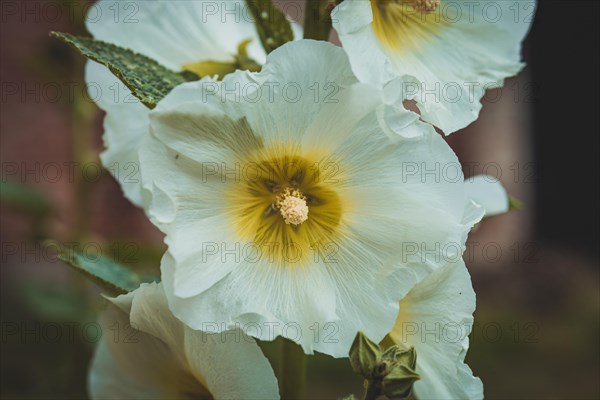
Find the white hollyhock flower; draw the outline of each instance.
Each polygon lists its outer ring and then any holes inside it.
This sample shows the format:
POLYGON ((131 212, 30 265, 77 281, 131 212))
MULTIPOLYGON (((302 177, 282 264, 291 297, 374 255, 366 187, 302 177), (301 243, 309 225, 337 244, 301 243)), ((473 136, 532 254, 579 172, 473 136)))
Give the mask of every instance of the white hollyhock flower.
POLYGON ((143 184, 153 193, 149 215, 165 233, 169 251, 162 260, 162 276, 171 311, 194 329, 218 331, 238 326, 262 340, 271 340, 279 334, 302 345, 306 352, 318 351, 340 357, 346 356, 358 329, 374 340, 381 340, 393 327, 400 299, 429 272, 444 264, 439 252, 462 254, 468 229, 481 218, 483 211, 465 198, 463 176, 456 155, 430 125, 414 119, 403 129, 417 132, 412 140, 396 134, 380 123, 381 92, 356 80, 343 50, 329 43, 306 40, 287 44, 271 53, 261 73, 235 72, 220 82, 208 78, 176 87, 151 114, 151 131, 140 151, 143 184))
POLYGON ((520 60, 521 43, 531 24, 535 8, 535 0, 498 1, 488 0, 477 2, 466 0, 344 0, 334 11, 332 18, 344 48, 348 54, 354 71, 360 80, 385 88, 386 100, 394 105, 408 99, 416 101, 423 119, 433 124, 449 134, 468 125, 476 119, 481 108, 480 100, 486 89, 501 87, 504 79, 518 73, 525 66, 520 60))
MULTIPOLYGON (((244 1, 231 0, 226 2, 218 2, 207 0, 181 1, 126 1, 100 0, 91 7, 86 20, 86 27, 94 38, 130 49, 152 58, 168 68, 177 71, 188 69, 198 72, 199 63, 210 61, 226 63, 233 62, 239 45, 245 41, 251 39, 246 49, 250 57, 262 65, 266 56, 258 36, 255 25, 244 1)), ((107 68, 90 60, 86 65, 85 78, 91 96, 107 114, 104 121, 104 142, 106 149, 101 155, 101 161, 120 183, 127 198, 137 205, 144 206, 148 204, 147 193, 142 192, 137 151, 142 139, 148 132, 148 109, 133 96, 127 87, 120 82, 107 68)), ((204 72, 212 74, 223 74, 215 64, 204 72)), ((298 37, 298 28, 294 27, 298 37)))
POLYGON ((103 336, 96 350, 89 373, 88 387, 91 399, 274 399, 279 398, 277 381, 269 363, 254 340, 235 331, 212 335, 192 330, 184 325, 170 313, 161 284, 144 284, 135 291, 110 300, 109 308, 101 314, 100 320, 103 336))
POLYGON ((414 384, 414 392, 418 399, 483 399, 483 386, 481 380, 474 376, 470 368, 463 362, 469 346, 468 337, 472 329, 476 298, 469 274, 463 260, 456 262, 452 262, 432 273, 414 287, 400 303, 400 311, 396 324, 390 334, 393 341, 401 347, 415 347, 417 358, 416 367, 421 379, 414 384))

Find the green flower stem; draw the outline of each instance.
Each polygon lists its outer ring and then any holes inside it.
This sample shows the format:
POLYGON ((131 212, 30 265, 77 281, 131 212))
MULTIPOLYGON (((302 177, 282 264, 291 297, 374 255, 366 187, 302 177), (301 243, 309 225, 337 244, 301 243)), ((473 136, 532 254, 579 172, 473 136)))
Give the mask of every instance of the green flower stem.
MULTIPOLYGON (((97 161, 90 148, 91 146, 90 121, 93 114, 93 108, 90 103, 86 102, 81 91, 75 91, 73 108, 72 131, 72 146, 74 162, 82 169, 89 163, 97 161)), ((73 234, 74 240, 79 241, 86 240, 89 233, 89 224, 91 216, 91 183, 84 178, 82 173, 77 173, 75 182, 76 210, 75 229, 73 234)))
MULTIPOLYGON (((82 90, 75 90, 71 106, 71 148, 73 160, 77 166, 78 173, 75 174, 75 207, 73 211, 75 215, 74 228, 71 232, 72 241, 82 243, 90 239, 90 225, 92 213, 92 183, 84 178, 83 171, 87 163, 98 163, 98 157, 92 147, 92 122, 96 109, 92 102, 86 97, 82 90)), ((91 300, 87 279, 82 276, 72 275, 71 282, 73 289, 80 299, 84 309, 91 309, 91 300)), ((76 32, 85 33, 85 8, 83 2, 77 2, 75 14, 79 16, 74 22, 76 32)), ((85 66, 85 59, 77 58, 77 68, 73 70, 74 75, 71 79, 81 83, 83 88, 85 85, 82 74, 85 66)))
POLYGON ((327 41, 332 27, 331 14, 332 7, 340 1, 326 0, 306 0, 305 16, 304 21, 304 38, 309 39, 322 40, 327 41))
POLYGON ((367 388, 364 398, 364 400, 375 400, 382 395, 381 384, 381 382, 369 382, 367 388))
MULTIPOLYGON (((73 159, 79 170, 75 175, 75 226, 71 236, 73 240, 79 242, 86 240, 89 236, 92 205, 91 183, 84 178, 82 172, 86 164, 99 162, 91 144, 92 138, 92 120, 96 109, 90 101, 86 99, 82 90, 75 90, 71 106, 71 147, 73 159)), ((86 12, 85 5, 81 2, 76 2, 77 11, 73 14, 77 16, 73 23, 77 32, 85 33, 85 18, 86 12)), ((80 82, 84 86, 82 75, 86 61, 81 58, 77 58, 78 65, 74 72, 72 79, 80 82)))
POLYGON ((306 357, 301 347, 297 345, 293 342, 288 340, 283 340, 282 349, 281 371, 280 378, 280 390, 282 400, 292 400, 303 399, 305 395, 306 369, 306 357))
MULTIPOLYGON (((98 158, 92 150, 91 141, 92 137, 91 124, 95 109, 92 103, 84 97, 82 90, 75 90, 72 105, 71 133, 72 159, 76 166, 74 186, 75 206, 73 211, 75 215, 73 229, 70 233, 71 241, 77 243, 84 243, 90 239, 90 225, 92 213, 92 183, 84 177, 83 173, 85 166, 91 163, 98 165, 98 158)), ((91 301, 87 278, 75 274, 70 277, 71 286, 83 305, 83 309, 89 309, 91 301)), ((82 71, 84 65, 82 61, 80 66, 77 70, 82 71)))

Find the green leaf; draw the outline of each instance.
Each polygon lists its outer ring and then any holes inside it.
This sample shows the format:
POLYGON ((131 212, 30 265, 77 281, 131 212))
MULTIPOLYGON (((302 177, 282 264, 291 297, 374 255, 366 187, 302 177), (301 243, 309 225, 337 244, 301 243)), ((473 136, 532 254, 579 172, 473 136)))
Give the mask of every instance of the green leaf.
POLYGON ((151 109, 174 88, 178 85, 188 81, 200 79, 197 75, 189 71, 179 73, 166 68, 153 59, 122 47, 87 37, 81 37, 59 32, 51 32, 51 36, 59 39, 80 51, 85 57, 107 66, 114 75, 119 78, 144 105, 151 109))
POLYGON ((382 390, 385 395, 392 400, 399 400, 408 398, 411 392, 413 385, 420 377, 415 371, 405 365, 398 365, 388 373, 383 380, 382 390))
POLYGON ((56 249, 58 258, 65 263, 84 275, 112 295, 124 294, 134 290, 143 282, 139 275, 109 258, 105 256, 100 256, 92 258, 88 257, 84 254, 74 249, 66 249, 59 244, 53 241, 46 241, 43 245, 49 248, 56 249))
POLYGON ((247 0, 246 2, 254 18, 257 31, 265 51, 269 53, 284 44, 294 39, 294 37, 291 25, 282 11, 272 4, 272 0, 247 0))
POLYGON ((361 332, 358 332, 350 349, 349 358, 351 365, 354 371, 367 379, 371 378, 374 370, 378 365, 378 362, 381 358, 381 351, 380 347, 361 332))
POLYGON ((86 301, 82 301, 82 292, 75 287, 39 280, 23 280, 23 282, 18 282, 18 294, 22 296, 23 300, 38 317, 48 321, 74 321, 87 318, 91 313, 86 301))
POLYGON ((0 199, 3 203, 23 209, 37 217, 43 217, 51 212, 52 208, 48 200, 38 191, 33 187, 22 184, 13 183, 9 181, 2 181, 0 184, 0 199))

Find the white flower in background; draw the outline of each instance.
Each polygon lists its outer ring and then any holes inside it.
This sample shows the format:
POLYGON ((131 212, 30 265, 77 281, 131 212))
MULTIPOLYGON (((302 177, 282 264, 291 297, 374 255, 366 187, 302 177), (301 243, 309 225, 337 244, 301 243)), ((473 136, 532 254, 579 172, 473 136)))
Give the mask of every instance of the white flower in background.
MULTIPOLYGON (((266 56, 257 34, 255 25, 244 1, 217 2, 208 0, 180 1, 126 1, 100 0, 91 7, 86 22, 87 29, 97 39, 130 49, 152 58, 161 64, 175 71, 188 70, 198 73, 223 75, 227 70, 225 63, 232 63, 238 53, 238 47, 246 41, 251 40, 246 49, 250 58, 262 64, 266 56)), ((146 193, 142 192, 137 151, 142 139, 148 132, 148 109, 133 96, 127 87, 120 82, 107 68, 90 60, 86 65, 85 78, 90 88, 90 95, 107 114, 104 121, 106 151, 101 154, 102 163, 115 177, 121 185, 126 197, 138 206, 145 206, 149 201, 146 193)), ((294 26, 298 37, 298 28, 294 26)))
POLYGON ((432 273, 414 287, 400 303, 400 311, 396 324, 390 334, 393 341, 401 347, 414 347, 417 354, 416 368, 421 378, 413 387, 416 399, 483 399, 483 386, 481 380, 473 375, 472 371, 464 362, 469 345, 468 337, 472 329, 476 298, 466 266, 462 260, 456 262, 452 262, 432 273))
POLYGON ((476 119, 481 108, 480 100, 486 89, 501 87, 504 79, 518 73, 525 66, 521 61, 521 43, 531 24, 535 8, 535 0, 496 1, 488 0, 477 2, 466 0, 344 0, 334 11, 332 18, 344 48, 349 55, 353 70, 361 81, 385 88, 386 102, 399 105, 402 100, 415 100, 423 120, 433 124, 449 134, 468 125, 476 119))
POLYGON ((279 399, 277 380, 270 365, 253 339, 242 335, 241 331, 231 331, 223 334, 209 335, 186 327, 170 313, 161 284, 144 284, 135 291, 110 300, 109 307, 100 317, 103 337, 96 350, 89 373, 88 390, 92 399, 250 399, 279 399))
POLYGON ((300 344, 308 354, 315 350, 338 357, 346 356, 358 330, 377 342, 391 330, 397 315, 399 300, 422 278, 446 262, 440 255, 461 257, 469 228, 481 218, 483 210, 465 198, 463 175, 456 155, 430 125, 414 119, 402 129, 417 133, 401 137, 380 123, 381 92, 356 80, 343 50, 329 43, 308 40, 289 43, 271 53, 261 73, 237 72, 226 76, 222 82, 208 79, 178 86, 151 113, 151 134, 145 140, 140 151, 143 185, 152 192, 151 218, 165 233, 169 249, 161 264, 162 276, 171 311, 194 330, 219 331, 239 326, 251 335, 269 341, 279 334, 300 344))

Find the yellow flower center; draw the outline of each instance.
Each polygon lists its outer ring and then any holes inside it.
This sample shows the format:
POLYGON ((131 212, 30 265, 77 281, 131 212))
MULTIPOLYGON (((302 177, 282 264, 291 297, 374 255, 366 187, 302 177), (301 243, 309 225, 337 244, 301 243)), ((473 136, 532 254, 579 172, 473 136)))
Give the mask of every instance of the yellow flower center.
POLYGON ((240 164, 240 180, 231 186, 231 192, 228 197, 234 227, 239 237, 252 243, 256 250, 261 252, 261 261, 280 266, 306 264, 321 256, 325 248, 331 249, 335 247, 341 234, 341 224, 342 210, 350 208, 350 200, 342 198, 335 189, 339 182, 343 181, 342 172, 337 162, 319 162, 325 158, 314 154, 300 156, 293 146, 278 145, 268 148, 260 147, 254 151, 240 164))
POLYGON ((397 53, 421 49, 423 44, 435 37, 438 29, 448 23, 436 13, 442 0, 371 0, 371 6, 373 13, 373 29, 381 44, 389 51, 397 53))

